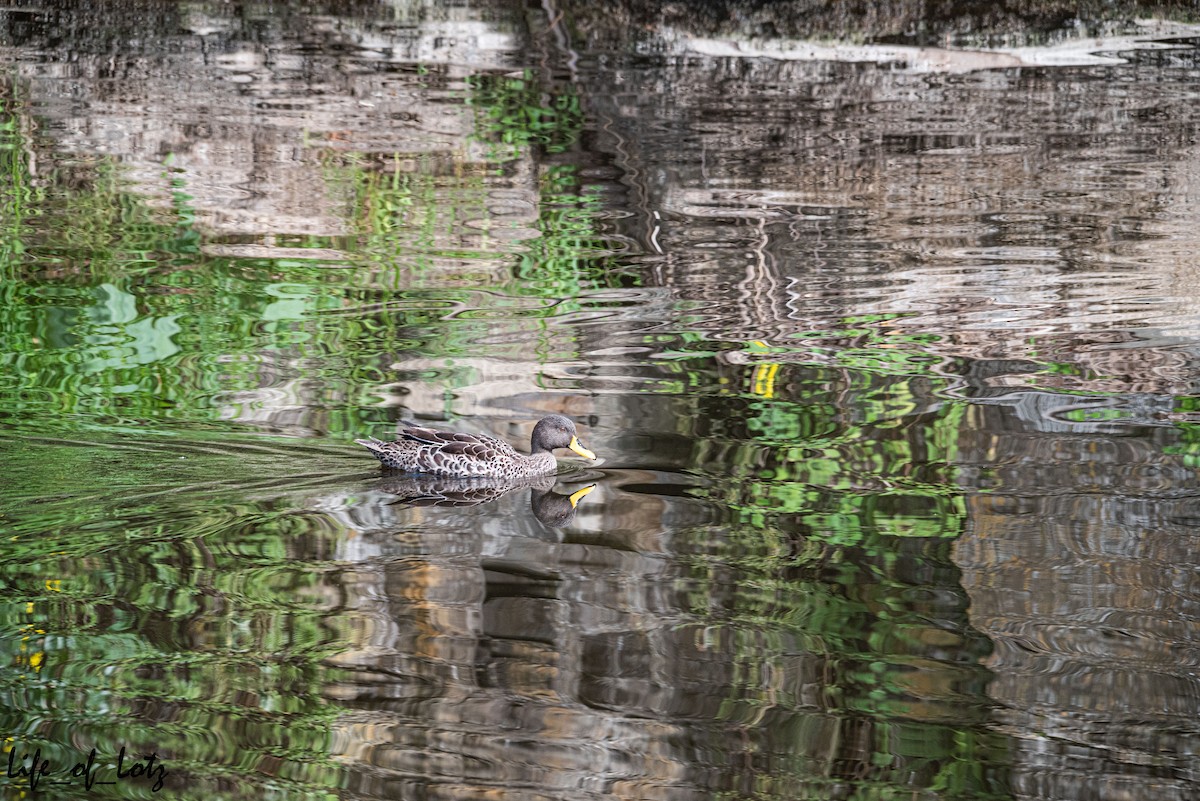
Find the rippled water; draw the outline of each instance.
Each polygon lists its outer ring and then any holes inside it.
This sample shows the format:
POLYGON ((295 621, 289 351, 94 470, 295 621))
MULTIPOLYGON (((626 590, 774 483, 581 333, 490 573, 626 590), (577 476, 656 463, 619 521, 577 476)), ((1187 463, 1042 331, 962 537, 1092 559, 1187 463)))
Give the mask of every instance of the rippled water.
POLYGON ((1118 48, 1071 62, 1062 51, 871 50, 810 54, 784 40, 736 43, 697 11, 694 30, 640 21, 627 3, 603 21, 581 6, 144 4, 17 6, 0 11, 0 441, 1 718, 8 763, 2 797, 682 799, 1188 799, 1200 796, 1199 357, 1196 255, 1200 250, 1200 34, 1122 27, 1118 48), (526 448, 534 421, 547 412, 570 414, 602 461, 508 493, 385 475, 354 438, 391 435, 402 418, 491 434, 526 448))

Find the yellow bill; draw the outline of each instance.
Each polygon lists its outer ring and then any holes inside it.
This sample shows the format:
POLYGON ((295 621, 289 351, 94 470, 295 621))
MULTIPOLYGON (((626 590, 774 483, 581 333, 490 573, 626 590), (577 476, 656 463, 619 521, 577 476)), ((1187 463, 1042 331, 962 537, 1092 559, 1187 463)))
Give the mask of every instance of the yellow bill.
POLYGON ((586 448, 578 441, 577 437, 573 436, 568 445, 569 449, 582 457, 593 460, 597 458, 595 454, 586 448))

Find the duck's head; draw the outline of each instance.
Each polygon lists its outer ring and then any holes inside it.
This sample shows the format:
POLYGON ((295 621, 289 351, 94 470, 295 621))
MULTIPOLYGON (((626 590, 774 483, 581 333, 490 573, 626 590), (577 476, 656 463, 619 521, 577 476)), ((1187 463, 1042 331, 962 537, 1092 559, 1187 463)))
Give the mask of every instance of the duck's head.
POLYGON ((566 448, 585 458, 593 460, 598 457, 579 442, 575 425, 569 418, 561 415, 549 415, 538 422, 533 431, 531 441, 531 453, 548 452, 561 448, 566 448))

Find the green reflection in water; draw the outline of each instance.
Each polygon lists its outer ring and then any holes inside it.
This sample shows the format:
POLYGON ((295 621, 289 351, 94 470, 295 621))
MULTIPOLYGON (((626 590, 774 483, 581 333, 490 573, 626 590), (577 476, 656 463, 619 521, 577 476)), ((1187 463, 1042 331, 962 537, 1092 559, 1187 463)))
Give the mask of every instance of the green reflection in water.
MULTIPOLYGON (((566 310, 559 305, 533 308, 519 299, 531 296, 570 302, 588 289, 629 284, 632 276, 618 271, 609 242, 597 231, 596 217, 601 210, 599 195, 580 182, 575 165, 551 165, 538 177, 535 214, 493 217, 485 206, 490 191, 508 188, 492 185, 487 177, 476 172, 450 178, 439 175, 440 166, 423 159, 404 159, 398 156, 381 160, 346 159, 335 181, 347 180, 354 188, 354 214, 363 236, 356 259, 372 270, 373 286, 436 288, 448 302, 478 300, 453 289, 472 290, 486 286, 492 294, 487 307, 473 310, 496 319, 497 311, 534 317, 560 315, 566 310), (492 235, 495 231, 517 233, 517 241, 492 235), (460 193, 478 206, 464 205, 460 193)), ((516 211, 534 194, 527 194, 510 203, 516 211)), ((470 318, 471 308, 456 316, 470 318)))
POLYGON ((15 98, 0 106, 0 167, 7 179, 0 188, 0 272, 0 278, 7 279, 12 265, 16 264, 24 255, 29 228, 28 217, 32 214, 42 196, 38 187, 31 179, 28 163, 29 155, 24 147, 25 137, 21 129, 21 119, 17 114, 8 114, 4 106, 15 102, 15 98))
MULTIPOLYGON (((621 270, 611 254, 611 244, 597 234, 595 218, 603 207, 599 195, 581 185, 573 165, 557 165, 548 169, 540 178, 539 191, 541 208, 537 225, 539 236, 529 241, 520 254, 515 273, 518 293, 568 298, 577 298, 588 289, 638 284, 637 279, 621 270)), ((575 300, 560 308, 560 312, 579 310, 579 302, 575 300)))
POLYGON ((760 362, 744 367, 704 370, 711 360, 700 358, 689 368, 688 384, 717 389, 692 393, 695 419, 725 421, 724 429, 697 442, 694 460, 705 472, 721 479, 712 489, 697 491, 721 503, 758 531, 771 532, 781 525, 833 545, 868 545, 885 550, 893 537, 958 537, 967 515, 957 475, 958 437, 967 424, 969 405, 940 397, 947 380, 932 374, 918 375, 778 362, 760 362))
POLYGON ((867 332, 879 337, 867 359, 862 348, 838 352, 827 343, 817 352, 751 342, 748 364, 709 357, 739 349, 737 343, 694 340, 673 364, 686 374, 682 420, 707 421, 712 430, 696 431, 693 461, 710 482, 689 492, 730 511, 729 521, 673 533, 674 546, 690 555, 687 582, 703 660, 730 659, 720 718, 744 732, 755 798, 824 798, 853 786, 856 797, 884 799, 924 791, 971 798, 1008 798, 1009 743, 992 729, 986 697, 991 675, 982 665, 992 646, 969 622, 968 601, 950 549, 967 525, 967 507, 959 471, 959 441, 971 427, 971 405, 946 397, 950 379, 932 371, 917 342, 904 343, 907 353, 880 346, 897 344, 867 327, 845 337, 863 343, 867 332))
MULTIPOLYGON (((22 753, 38 748, 53 765, 71 767, 94 748, 111 762, 122 745, 137 754, 156 753, 170 773, 166 789, 174 798, 243 797, 248 784, 281 798, 324 798, 339 780, 339 769, 328 759, 331 725, 338 712, 321 695, 329 679, 321 660, 340 649, 349 632, 339 630, 328 599, 334 596, 324 565, 313 557, 343 531, 333 519, 304 512, 303 492, 292 486, 251 488, 246 478, 278 459, 271 455, 212 456, 203 460, 181 460, 176 449, 155 450, 116 440, 112 443, 33 445, 7 440, 0 449, 8 477, 24 476, 24 483, 8 483, 0 495, 5 557, 0 569, 0 659, 11 668, 0 677, 0 727, 22 753), (228 795, 219 790, 232 777, 244 790, 228 795), (214 482, 215 473, 233 480, 214 482)), ((149 797, 146 786, 130 781, 89 792, 77 784, 54 787, 53 797, 149 797)), ((10 782, 5 797, 18 798, 20 787, 10 782)))
MULTIPOLYGON (((72 430, 157 421, 170 428, 239 424, 275 430, 260 408, 285 396, 298 413, 289 418, 309 436, 327 434, 344 440, 389 422, 377 400, 397 377, 387 370, 405 354, 448 359, 479 355, 481 339, 502 335, 510 344, 493 349, 499 357, 534 354, 545 363, 578 356, 571 339, 559 330, 552 335, 537 321, 578 311, 580 295, 593 288, 627 282, 609 268, 611 258, 591 219, 598 206, 566 166, 551 168, 541 180, 537 217, 530 221, 529 246, 505 246, 490 255, 455 244, 462 221, 476 212, 486 220, 487 186, 458 185, 465 199, 447 204, 436 175, 391 173, 351 166, 364 222, 363 261, 356 266, 329 259, 218 257, 199 252, 185 194, 176 191, 172 210, 155 210, 121 186, 110 167, 51 173, 36 196, 19 192, 29 181, 20 158, 12 157, 6 165, 19 176, 4 196, 8 206, 36 206, 6 243, 0 329, 6 345, 0 355, 0 414, 10 425, 72 430)), ((475 379, 449 361, 430 376, 452 391, 475 379)), ((330 254, 335 241, 309 241, 330 254)))
MULTIPOLYGON (((674 533, 675 546, 692 555, 687 579, 701 659, 728 664, 726 694, 718 715, 746 739, 746 775, 754 777, 757 798, 826 798, 837 788, 855 787, 856 797, 881 799, 936 790, 972 798, 1007 798, 1007 767, 1011 759, 1007 738, 991 729, 986 689, 992 675, 980 665, 990 652, 990 642, 969 624, 969 601, 941 530, 929 537, 897 536, 891 531, 897 518, 851 512, 814 522, 812 514, 778 515, 763 501, 757 514, 744 514, 722 527, 703 526, 674 533)), ((877 502, 866 490, 816 489, 815 498, 851 495, 868 507, 877 502)))
POLYGON ((475 126, 476 136, 485 141, 494 141, 510 146, 515 150, 538 146, 547 153, 561 153, 576 143, 582 131, 585 119, 575 86, 566 84, 551 90, 529 69, 520 76, 502 75, 476 75, 469 79, 470 92, 467 103, 476 110, 475 126))

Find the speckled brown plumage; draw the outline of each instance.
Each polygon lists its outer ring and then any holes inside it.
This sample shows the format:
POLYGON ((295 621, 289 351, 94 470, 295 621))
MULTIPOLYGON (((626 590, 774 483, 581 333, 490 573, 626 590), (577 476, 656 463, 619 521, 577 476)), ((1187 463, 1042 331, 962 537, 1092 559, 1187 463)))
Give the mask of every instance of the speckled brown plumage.
POLYGON ((558 448, 568 448, 586 458, 595 459, 595 455, 579 443, 573 421, 561 415, 550 415, 539 421, 533 432, 530 455, 520 454, 507 443, 486 435, 446 432, 415 425, 402 426, 398 432, 400 438, 393 442, 385 442, 374 438, 355 441, 370 450, 385 467, 408 473, 456 477, 484 476, 509 479, 549 474, 558 468, 552 452, 558 448))

